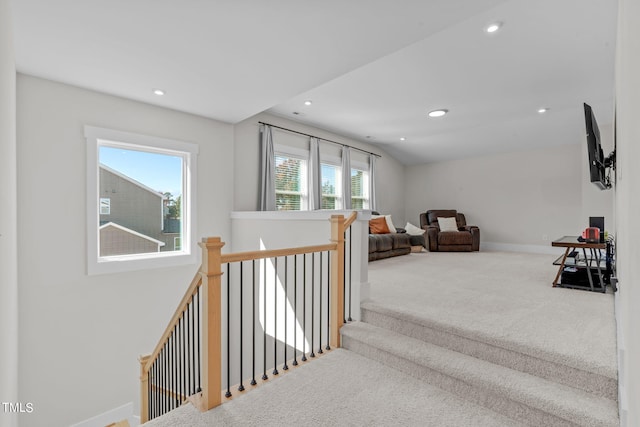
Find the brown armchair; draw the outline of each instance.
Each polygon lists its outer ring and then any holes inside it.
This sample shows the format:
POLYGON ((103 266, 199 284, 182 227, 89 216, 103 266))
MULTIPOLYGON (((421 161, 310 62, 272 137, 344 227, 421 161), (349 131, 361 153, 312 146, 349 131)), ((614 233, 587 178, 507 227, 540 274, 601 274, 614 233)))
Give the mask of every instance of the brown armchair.
POLYGON ((427 230, 428 246, 429 251, 479 251, 480 233, 478 226, 467 226, 464 214, 459 213, 455 210, 429 210, 425 213, 420 214, 420 224, 421 228, 427 230), (441 232, 438 223, 438 217, 455 217, 458 231, 441 232))

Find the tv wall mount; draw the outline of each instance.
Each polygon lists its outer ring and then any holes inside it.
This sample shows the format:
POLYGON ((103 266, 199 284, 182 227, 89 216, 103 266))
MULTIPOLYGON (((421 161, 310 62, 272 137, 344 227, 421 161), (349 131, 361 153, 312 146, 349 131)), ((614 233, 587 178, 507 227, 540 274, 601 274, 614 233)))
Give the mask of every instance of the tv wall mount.
POLYGON ((608 156, 604 158, 604 166, 606 173, 606 178, 605 185, 607 189, 612 187, 611 175, 611 171, 616 171, 616 152, 614 149, 608 156))

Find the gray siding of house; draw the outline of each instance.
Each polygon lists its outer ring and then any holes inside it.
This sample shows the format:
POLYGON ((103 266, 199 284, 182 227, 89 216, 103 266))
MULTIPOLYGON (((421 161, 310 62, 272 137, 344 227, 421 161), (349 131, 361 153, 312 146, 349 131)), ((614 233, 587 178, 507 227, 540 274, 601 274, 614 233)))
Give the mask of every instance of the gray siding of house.
POLYGON ((100 168, 100 198, 110 198, 111 207, 109 215, 100 215, 100 224, 112 222, 153 238, 163 241, 161 237, 162 231, 162 218, 163 210, 161 197, 105 169, 100 168))
POLYGON ((100 230, 100 256, 107 256, 158 252, 158 244, 142 237, 135 235, 123 230, 113 227, 106 227, 100 230))

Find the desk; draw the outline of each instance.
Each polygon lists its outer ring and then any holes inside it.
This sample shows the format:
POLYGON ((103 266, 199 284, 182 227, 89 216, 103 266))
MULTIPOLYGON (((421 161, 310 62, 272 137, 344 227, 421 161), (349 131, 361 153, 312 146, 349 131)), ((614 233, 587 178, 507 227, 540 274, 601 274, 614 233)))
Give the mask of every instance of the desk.
MULTIPOLYGON (((595 266, 598 272, 598 277, 601 291, 605 293, 605 286, 603 279, 601 264, 602 257, 600 255, 600 250, 607 249, 606 243, 595 242, 597 243, 579 242, 577 236, 565 236, 552 242, 552 247, 562 247, 566 248, 561 260, 558 271, 552 285, 554 287, 563 286, 558 282, 565 267, 565 263, 570 251, 582 249, 585 259, 585 265, 589 282, 590 291, 596 290, 593 283, 592 273, 593 261, 595 261, 595 266), (590 251, 592 257, 587 257, 586 249, 590 251)), ((586 289, 585 287, 576 286, 577 288, 586 289)))

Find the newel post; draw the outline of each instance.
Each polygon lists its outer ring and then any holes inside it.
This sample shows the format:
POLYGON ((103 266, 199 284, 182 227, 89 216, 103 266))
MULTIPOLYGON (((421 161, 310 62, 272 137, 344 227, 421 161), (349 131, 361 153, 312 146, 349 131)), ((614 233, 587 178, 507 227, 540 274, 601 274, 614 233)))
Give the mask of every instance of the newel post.
POLYGON ((340 347, 340 330, 344 323, 344 277, 345 273, 344 268, 344 256, 345 250, 344 245, 345 219, 343 215, 332 215, 330 220, 331 222, 331 241, 337 244, 337 249, 331 252, 331 286, 330 290, 331 296, 330 323, 331 327, 330 332, 330 347, 335 348, 340 347))
POLYGON ((151 355, 139 356, 140 368, 140 422, 143 423, 147 422, 149 419, 149 388, 148 373, 145 368, 151 356, 151 355))
POLYGON ((200 273, 202 277, 201 291, 202 295, 202 338, 203 342, 202 361, 202 398, 200 410, 206 411, 220 405, 222 385, 221 380, 221 279, 222 272, 221 259, 221 248, 225 245, 219 237, 204 238, 199 244, 202 249, 202 263, 200 273))

